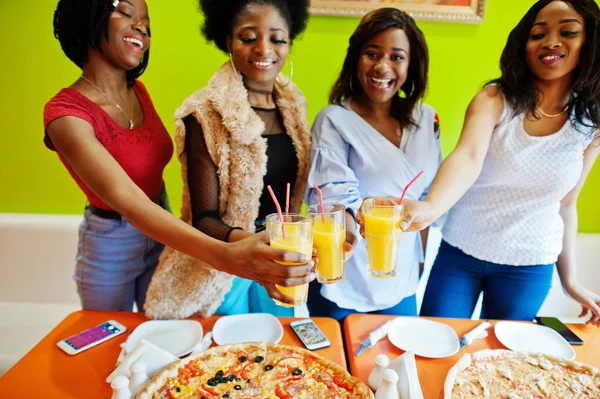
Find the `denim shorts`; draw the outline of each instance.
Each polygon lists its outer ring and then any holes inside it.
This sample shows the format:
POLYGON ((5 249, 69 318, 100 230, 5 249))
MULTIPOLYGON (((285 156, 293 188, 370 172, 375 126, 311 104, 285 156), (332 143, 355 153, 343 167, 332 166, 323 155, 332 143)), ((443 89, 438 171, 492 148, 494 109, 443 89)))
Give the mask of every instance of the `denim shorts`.
MULTIPOLYGON (((159 257, 164 247, 161 243, 155 241, 145 235, 123 218, 119 220, 107 219, 92 214, 87 208, 79 230, 79 239, 74 278, 83 309, 103 311, 132 311, 134 302, 138 310, 142 310, 151 278, 157 266, 159 257)), ((164 209, 170 211, 170 206, 164 189, 159 202, 164 209)))

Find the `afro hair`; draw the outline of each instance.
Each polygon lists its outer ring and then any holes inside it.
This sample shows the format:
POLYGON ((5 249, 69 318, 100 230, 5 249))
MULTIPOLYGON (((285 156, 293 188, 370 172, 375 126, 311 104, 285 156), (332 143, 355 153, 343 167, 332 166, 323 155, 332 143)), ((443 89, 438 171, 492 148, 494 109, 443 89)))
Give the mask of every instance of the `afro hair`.
POLYGON ((200 8, 205 17, 202 32, 208 41, 214 42, 219 49, 227 53, 227 37, 231 35, 234 26, 238 17, 245 7, 252 4, 273 6, 279 11, 281 15, 288 23, 290 40, 292 42, 306 27, 308 16, 309 0, 199 0, 200 8))

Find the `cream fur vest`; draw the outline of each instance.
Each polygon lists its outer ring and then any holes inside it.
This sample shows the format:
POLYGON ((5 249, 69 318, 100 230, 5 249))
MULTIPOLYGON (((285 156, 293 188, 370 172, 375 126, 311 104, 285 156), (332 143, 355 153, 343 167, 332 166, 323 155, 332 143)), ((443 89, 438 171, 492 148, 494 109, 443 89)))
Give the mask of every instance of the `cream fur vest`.
MULTIPOLYGON (((218 170, 219 184, 219 212, 222 219, 228 225, 241 227, 245 230, 253 232, 259 208, 259 199, 263 189, 263 179, 266 172, 266 140, 261 136, 265 128, 264 123, 249 105, 247 91, 229 63, 225 63, 213 76, 206 87, 192 94, 175 112, 176 131, 175 138, 177 155, 181 165, 183 184, 181 219, 191 225, 191 208, 187 177, 187 163, 184 118, 192 114, 201 125, 208 151, 218 170)), ((207 264, 167 247, 162 254, 148 290, 145 306, 146 315, 151 318, 184 318, 196 314, 209 317, 216 311, 231 288, 233 276, 216 270, 207 264)), ((298 174, 290 201, 293 209, 299 209, 305 190, 310 159, 310 131, 307 120, 305 98, 292 82, 285 86, 276 83, 274 90, 277 107, 280 111, 287 134, 291 137, 298 159, 298 174)), ((287 78, 280 75, 278 81, 287 82, 287 78)))

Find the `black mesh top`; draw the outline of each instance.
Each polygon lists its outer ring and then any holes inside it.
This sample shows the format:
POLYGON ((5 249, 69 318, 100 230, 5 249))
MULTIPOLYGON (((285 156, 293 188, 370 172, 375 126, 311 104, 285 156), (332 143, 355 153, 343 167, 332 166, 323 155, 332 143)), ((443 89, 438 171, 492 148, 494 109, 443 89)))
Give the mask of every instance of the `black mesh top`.
MULTIPOLYGON (((204 233, 212 237, 227 242, 231 230, 238 226, 229 226, 222 221, 219 215, 219 186, 217 169, 208 152, 201 127, 193 117, 189 116, 185 119, 186 131, 185 145, 187 152, 187 162, 188 170, 187 174, 190 196, 193 226, 204 233)), ((270 185, 282 207, 285 207, 286 189, 287 182, 293 188, 296 180, 298 169, 298 159, 291 138, 286 134, 281 115, 277 108, 267 109, 252 107, 265 124, 265 132, 261 135, 267 139, 267 171, 264 177, 264 185, 259 207, 257 227, 267 214, 276 213, 276 208, 266 187, 270 185)))

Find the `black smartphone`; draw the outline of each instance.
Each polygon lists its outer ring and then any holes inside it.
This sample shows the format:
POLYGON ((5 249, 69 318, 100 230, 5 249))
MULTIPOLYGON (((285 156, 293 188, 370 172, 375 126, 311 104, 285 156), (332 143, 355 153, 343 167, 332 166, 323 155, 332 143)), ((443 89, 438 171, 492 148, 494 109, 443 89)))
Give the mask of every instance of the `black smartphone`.
POLYGON ((558 319, 554 317, 534 317, 538 324, 551 328, 560 334, 569 344, 574 345, 583 345, 584 342, 574 333, 558 319))

